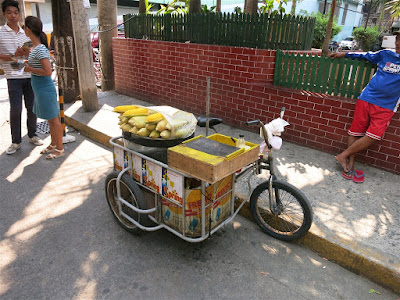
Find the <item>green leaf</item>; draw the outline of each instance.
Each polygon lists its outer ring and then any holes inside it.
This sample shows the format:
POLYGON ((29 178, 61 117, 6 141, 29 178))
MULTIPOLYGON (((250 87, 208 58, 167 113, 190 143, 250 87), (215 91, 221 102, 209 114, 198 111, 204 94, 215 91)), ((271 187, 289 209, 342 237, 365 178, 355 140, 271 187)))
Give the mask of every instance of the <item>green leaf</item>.
POLYGON ((375 290, 376 289, 370 289, 369 292, 370 294, 373 293, 380 295, 381 293, 380 292, 375 290))

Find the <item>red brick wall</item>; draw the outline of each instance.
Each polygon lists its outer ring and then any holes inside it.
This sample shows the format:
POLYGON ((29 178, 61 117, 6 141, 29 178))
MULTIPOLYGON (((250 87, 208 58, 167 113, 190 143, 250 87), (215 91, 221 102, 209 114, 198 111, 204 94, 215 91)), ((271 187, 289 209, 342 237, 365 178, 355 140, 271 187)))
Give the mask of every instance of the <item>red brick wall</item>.
MULTIPOLYGON (((170 105, 193 113, 197 115, 205 113, 206 89, 206 78, 211 77, 211 113, 222 118, 226 124, 248 129, 244 123, 246 120, 259 119, 266 121, 277 117, 282 106, 286 107, 285 119, 292 125, 287 127, 284 136, 286 140, 335 154, 345 149, 347 141, 346 131, 349 127, 354 109, 355 100, 272 86, 275 63, 275 51, 269 50, 235 47, 152 41, 117 38, 113 42, 114 63, 117 92, 135 97, 159 105, 170 105)), ((396 113, 383 139, 375 144, 368 150, 357 156, 356 160, 400 174, 400 114, 396 113)))

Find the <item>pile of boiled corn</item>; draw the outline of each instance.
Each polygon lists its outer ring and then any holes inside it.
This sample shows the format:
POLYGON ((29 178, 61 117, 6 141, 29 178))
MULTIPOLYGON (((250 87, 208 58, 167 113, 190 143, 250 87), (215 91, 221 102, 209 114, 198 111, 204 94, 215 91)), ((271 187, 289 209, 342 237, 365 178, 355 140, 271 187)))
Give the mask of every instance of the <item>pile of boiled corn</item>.
POLYGON ((172 120, 173 124, 178 130, 175 130, 173 136, 171 136, 172 126, 165 118, 162 114, 151 109, 144 107, 132 105, 125 105, 123 106, 118 106, 114 108, 114 112, 120 113, 119 119, 120 119, 119 125, 122 130, 134 134, 144 137, 168 139, 173 138, 184 138, 187 132, 184 130, 183 126, 189 122, 185 120, 172 120))

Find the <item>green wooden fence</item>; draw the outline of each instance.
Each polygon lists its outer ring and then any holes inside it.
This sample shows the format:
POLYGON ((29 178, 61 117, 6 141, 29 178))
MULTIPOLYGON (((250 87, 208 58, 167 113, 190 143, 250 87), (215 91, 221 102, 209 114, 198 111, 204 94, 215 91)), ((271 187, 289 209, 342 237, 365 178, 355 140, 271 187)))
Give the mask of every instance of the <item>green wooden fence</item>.
POLYGON ((376 65, 364 60, 353 60, 344 58, 340 59, 336 59, 311 55, 299 54, 277 51, 276 54, 274 80, 274 85, 305 90, 318 93, 340 96, 351 98, 357 98, 362 90, 368 83, 376 70, 376 65))
POLYGON ((260 15, 221 13, 211 13, 213 14, 157 15, 124 15, 125 27, 125 37, 129 38, 133 38, 181 42, 186 42, 219 45, 247 47, 266 49, 303 50, 307 50, 311 48, 315 23, 315 18, 286 15, 282 16, 278 15, 270 16, 264 14, 260 15))

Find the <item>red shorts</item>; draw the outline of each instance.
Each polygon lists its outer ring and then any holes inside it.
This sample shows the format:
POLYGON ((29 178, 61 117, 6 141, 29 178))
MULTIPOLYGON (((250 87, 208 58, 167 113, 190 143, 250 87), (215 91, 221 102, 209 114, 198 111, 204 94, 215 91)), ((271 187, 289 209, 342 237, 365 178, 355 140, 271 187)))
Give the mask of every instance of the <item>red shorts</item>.
POLYGON ((362 136, 366 135, 373 139, 380 140, 389 125, 391 119, 394 114, 394 112, 386 108, 382 108, 376 105, 366 102, 362 100, 358 99, 356 105, 353 121, 348 131, 348 134, 354 136, 362 136))

